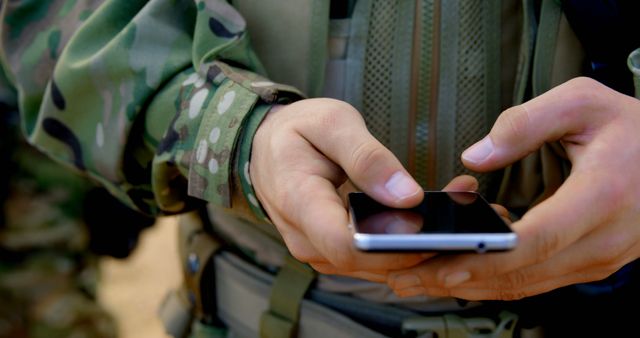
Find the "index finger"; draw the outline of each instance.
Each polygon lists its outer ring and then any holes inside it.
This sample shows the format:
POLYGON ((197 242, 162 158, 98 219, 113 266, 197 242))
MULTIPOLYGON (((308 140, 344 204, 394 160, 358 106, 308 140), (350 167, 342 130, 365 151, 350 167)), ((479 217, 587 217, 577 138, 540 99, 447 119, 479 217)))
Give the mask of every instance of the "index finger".
MULTIPOLYGON (((357 250, 353 244, 353 234, 349 227, 349 217, 345 205, 330 181, 318 176, 314 176, 305 178, 305 183, 298 187, 310 191, 315 191, 315 194, 300 194, 292 206, 294 211, 290 216, 290 221, 297 224, 313 245, 328 261, 339 269, 346 271, 386 271, 392 268, 404 268, 413 266, 425 258, 420 254, 392 253, 365 253, 357 250)), ((295 184, 296 179, 292 179, 292 184, 295 184)))
MULTIPOLYGON (((504 111, 499 117, 488 135, 461 154, 464 165, 473 170, 484 171, 503 167, 515 161, 540 148, 543 143, 559 140, 564 137, 573 137, 603 124, 598 121, 604 118, 611 118, 602 112, 613 112, 611 99, 602 93, 621 95, 594 80, 586 78, 576 78, 558 86, 539 96, 521 105, 512 107, 504 111)), ((575 138, 578 144, 583 140, 575 138)))
POLYGON ((600 195, 595 193, 588 182, 597 179, 590 175, 572 175, 562 187, 551 197, 532 209, 519 221, 512 224, 513 229, 519 235, 518 247, 509 252, 438 257, 432 260, 426 261, 417 267, 395 272, 390 275, 389 282, 392 287, 397 287, 397 282, 402 275, 417 275, 421 280, 424 287, 453 287, 468 281, 480 281, 542 262, 573 243, 586 234, 603 221, 604 213, 600 212, 603 207, 600 195))

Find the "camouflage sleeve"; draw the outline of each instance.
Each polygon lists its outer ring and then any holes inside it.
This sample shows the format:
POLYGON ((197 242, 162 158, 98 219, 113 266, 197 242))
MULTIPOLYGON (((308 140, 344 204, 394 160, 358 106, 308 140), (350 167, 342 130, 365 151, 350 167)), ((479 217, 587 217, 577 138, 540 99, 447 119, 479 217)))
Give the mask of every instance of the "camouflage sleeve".
MULTIPOLYGON (((231 208, 233 192, 244 191, 251 205, 251 190, 238 188, 243 171, 238 161, 240 135, 249 124, 254 131, 270 104, 296 100, 302 95, 294 88, 273 83, 262 77, 263 68, 250 47, 244 20, 226 1, 132 0, 81 1, 5 2, 2 11, 2 62, 18 93, 23 130, 31 143, 52 157, 70 165, 97 180, 122 201, 148 214, 175 213, 187 210, 205 201, 231 208)), ((251 135, 241 138, 250 144, 251 135)))

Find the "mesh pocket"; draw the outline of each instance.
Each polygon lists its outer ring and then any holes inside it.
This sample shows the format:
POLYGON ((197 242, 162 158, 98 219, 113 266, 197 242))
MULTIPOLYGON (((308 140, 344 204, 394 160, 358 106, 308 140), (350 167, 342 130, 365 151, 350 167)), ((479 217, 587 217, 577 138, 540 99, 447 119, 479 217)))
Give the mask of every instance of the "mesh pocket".
MULTIPOLYGON (((370 0, 367 16, 366 50, 362 57, 361 110, 373 135, 392 150, 405 165, 409 164, 413 174, 426 189, 440 188, 456 175, 467 173, 460 160, 461 152, 488 132, 491 106, 500 87, 498 73, 494 74, 487 62, 499 55, 500 41, 491 37, 499 31, 499 7, 483 0, 421 0, 417 7, 414 2, 370 0), (411 96, 413 84, 417 96, 411 96), (432 68, 433 62, 438 62, 437 67, 432 68)), ((482 192, 488 184, 486 176, 474 174, 480 180, 482 192)))
POLYGON ((373 1, 371 11, 369 33, 367 39, 367 49, 365 58, 363 92, 363 113, 370 131, 379 140, 384 144, 389 145, 391 137, 390 132, 391 116, 392 78, 393 52, 396 21, 398 17, 396 1, 373 1))
MULTIPOLYGON (((486 77, 485 68, 487 53, 485 39, 486 34, 483 19, 487 13, 483 12, 487 9, 483 4, 483 0, 461 1, 459 15, 459 30, 456 81, 457 85, 455 139, 454 153, 458 156, 454 156, 454 174, 469 173, 464 167, 459 159, 459 154, 466 148, 480 139, 485 135, 488 122, 485 110, 487 97, 486 77)), ((479 176, 480 185, 483 191, 486 184, 486 176, 479 176)))

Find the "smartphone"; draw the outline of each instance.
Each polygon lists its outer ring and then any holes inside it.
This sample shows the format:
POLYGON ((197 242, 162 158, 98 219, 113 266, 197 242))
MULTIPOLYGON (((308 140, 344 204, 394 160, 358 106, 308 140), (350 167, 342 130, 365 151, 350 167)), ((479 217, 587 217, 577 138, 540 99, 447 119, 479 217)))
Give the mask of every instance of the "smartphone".
POLYGON ((362 192, 355 192, 348 195, 354 246, 361 250, 389 252, 406 251, 475 251, 480 253, 490 251, 503 251, 513 249, 517 243, 517 235, 481 195, 475 192, 424 191, 424 200, 418 206, 407 209, 392 208, 379 203, 362 192))

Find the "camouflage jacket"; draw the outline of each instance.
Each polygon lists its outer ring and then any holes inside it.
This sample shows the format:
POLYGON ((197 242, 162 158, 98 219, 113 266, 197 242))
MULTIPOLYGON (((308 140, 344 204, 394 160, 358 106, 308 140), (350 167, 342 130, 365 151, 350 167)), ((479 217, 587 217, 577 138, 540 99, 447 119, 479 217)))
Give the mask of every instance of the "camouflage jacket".
POLYGON ((230 208, 234 192, 245 191, 247 198, 236 193, 237 207, 258 206, 246 175, 232 173, 246 173, 252 131, 243 132, 248 128, 255 128, 272 103, 288 101, 302 96, 296 89, 265 80, 263 68, 250 47, 243 18, 225 1, 175 1, 165 0, 143 1, 118 0, 100 1, 75 1, 62 0, 43 2, 4 2, 2 10, 2 62, 13 88, 4 91, 17 93, 17 107, 21 113, 21 127, 29 142, 56 160, 66 163, 105 186, 110 192, 130 206, 150 215, 181 213, 207 201, 230 208))
MULTIPOLYGON (((3 92, 16 93, 22 128, 29 142, 59 161, 68 164, 96 180, 126 204, 150 215, 179 213, 208 203, 223 206, 247 215, 264 217, 252 189, 248 172, 252 135, 271 104, 299 99, 304 95, 295 88, 269 81, 264 67, 274 63, 267 58, 257 59, 256 51, 269 44, 260 43, 260 32, 254 30, 255 41, 250 42, 245 19, 225 0, 58 1, 10 1, 3 3, 0 59, 14 88, 3 92)), ((418 173, 441 171, 443 180, 463 169, 455 154, 483 135, 501 110, 584 72, 585 52, 564 16, 544 14, 558 2, 544 1, 538 17, 534 0, 495 2, 465 2, 467 7, 449 8, 450 2, 440 2, 442 14, 465 13, 466 17, 442 16, 442 20, 461 21, 455 30, 442 23, 440 47, 446 46, 435 60, 427 24, 413 37, 406 31, 412 24, 402 16, 416 9, 402 2, 360 0, 357 5, 371 9, 371 35, 352 37, 355 42, 379 36, 369 42, 364 60, 361 83, 354 83, 364 94, 346 100, 362 110, 376 137, 391 126, 392 131, 384 141, 405 164, 412 155, 414 163, 433 163, 433 167, 419 168, 418 173), (409 49, 414 42, 420 46, 421 57, 416 79, 415 105, 420 112, 411 128, 405 127, 409 114, 390 114, 398 108, 391 103, 409 104, 405 80, 383 89, 382 80, 412 73, 409 49), (445 156, 429 155, 429 136, 442 129, 436 144, 445 156), (481 43, 473 33, 483 29, 486 36, 497 30, 492 45, 481 43), (430 74, 430 62, 440 62, 439 83, 430 74), (404 138, 415 137, 415 149, 406 146, 404 138), (454 57, 460 45, 468 58, 454 57), (440 111, 443 118, 425 128, 440 111), (388 34, 397 21, 401 30, 388 34), (389 42, 402 34, 394 46, 389 42), (481 74, 494 72, 491 78, 481 74)), ((504 171, 504 178, 491 184, 500 187, 497 201, 509 207, 525 208, 554 192, 570 170, 561 148, 552 144, 504 171)), ((430 10, 426 7, 414 14, 428 24, 430 10)), ((233 1, 237 8, 244 6, 266 9, 248 1, 233 1)), ((332 46, 342 35, 328 37, 332 46)), ((335 60, 337 67, 352 60, 335 60)), ((341 26, 341 22, 332 22, 332 29, 341 26)), ((284 15, 275 23, 288 20, 284 15)))

